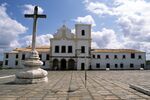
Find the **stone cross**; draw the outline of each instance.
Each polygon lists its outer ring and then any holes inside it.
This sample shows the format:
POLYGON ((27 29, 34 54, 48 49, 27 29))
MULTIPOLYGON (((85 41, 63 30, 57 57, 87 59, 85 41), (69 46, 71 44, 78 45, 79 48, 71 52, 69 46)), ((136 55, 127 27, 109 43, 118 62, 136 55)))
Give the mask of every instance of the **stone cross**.
POLYGON ((46 18, 46 15, 42 14, 38 14, 38 6, 35 6, 34 10, 34 14, 25 14, 25 17, 28 18, 33 18, 34 19, 33 26, 32 39, 32 51, 36 50, 35 49, 36 39, 36 30, 37 22, 37 18, 46 18))

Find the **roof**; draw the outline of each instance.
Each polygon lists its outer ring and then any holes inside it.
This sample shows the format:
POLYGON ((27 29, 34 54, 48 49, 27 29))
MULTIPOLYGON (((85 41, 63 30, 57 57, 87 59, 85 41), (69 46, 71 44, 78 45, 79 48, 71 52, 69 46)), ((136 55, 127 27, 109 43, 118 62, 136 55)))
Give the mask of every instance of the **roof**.
MULTIPOLYGON (((36 47, 36 50, 39 52, 49 52, 50 50, 50 46, 38 46, 40 47, 36 47)), ((17 48, 12 51, 15 52, 17 51, 20 52, 26 52, 31 51, 31 47, 29 46, 25 48, 17 48)))
MULTIPOLYGON (((131 49, 94 49, 90 51, 93 53, 145 53, 145 52, 137 50, 131 49)), ((31 51, 31 47, 29 46, 25 48, 17 48, 10 52, 9 53, 25 52, 27 52, 31 51)), ((36 50, 39 52, 49 52, 50 50, 50 46, 39 46, 35 48, 37 49, 36 50)))
POLYGON ((128 49, 93 49, 92 52, 95 53, 145 53, 143 52, 138 50, 128 49))

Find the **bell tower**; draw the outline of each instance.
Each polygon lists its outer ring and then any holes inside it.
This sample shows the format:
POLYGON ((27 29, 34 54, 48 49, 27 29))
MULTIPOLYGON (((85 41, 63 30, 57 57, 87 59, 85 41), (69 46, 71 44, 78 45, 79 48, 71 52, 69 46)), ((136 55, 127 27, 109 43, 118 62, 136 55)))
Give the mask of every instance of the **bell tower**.
POLYGON ((80 70, 89 69, 89 64, 90 66, 89 61, 90 56, 91 44, 91 24, 76 24, 75 26, 76 42, 76 49, 79 50, 80 50, 80 54, 78 55, 78 59, 77 63, 78 61, 77 69, 82 69, 80 70))
POLYGON ((76 35, 76 38, 79 39, 87 39, 91 40, 91 24, 77 24, 75 25, 75 29, 76 33, 75 31, 76 35))

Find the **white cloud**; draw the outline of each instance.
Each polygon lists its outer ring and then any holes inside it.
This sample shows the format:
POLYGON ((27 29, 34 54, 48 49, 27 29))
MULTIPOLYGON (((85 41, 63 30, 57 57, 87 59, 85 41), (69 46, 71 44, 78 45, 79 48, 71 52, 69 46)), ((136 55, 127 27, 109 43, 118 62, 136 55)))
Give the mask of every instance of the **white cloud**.
MULTIPOLYGON (((42 35, 37 36, 36 40, 36 44, 37 46, 46 45, 50 45, 50 40, 48 40, 54 36, 50 34, 44 34, 42 35)), ((22 41, 21 44, 23 46, 27 46, 31 45, 32 41, 32 35, 29 35, 24 37, 20 40, 22 41), (23 41, 24 41, 24 42, 23 43, 23 41)))
POLYGON ((106 14, 110 14, 111 16, 112 12, 111 9, 104 4, 105 3, 95 2, 91 2, 87 1, 89 2, 85 1, 86 5, 86 9, 91 12, 97 14, 101 15, 106 14))
POLYGON ((91 44, 91 48, 94 49, 99 49, 100 48, 96 42, 92 42, 91 44))
POLYGON ((72 30, 71 28, 71 33, 75 34, 75 28, 73 28, 72 30))
POLYGON ((103 28, 101 31, 92 32, 92 36, 93 44, 91 44, 95 46, 94 47, 98 48, 96 47, 105 48, 123 48, 125 47, 121 44, 120 43, 117 38, 117 36, 115 32, 113 31, 115 30, 103 28))
MULTIPOLYGON (((115 27, 117 27, 119 26, 121 31, 120 30, 120 34, 124 34, 123 35, 120 40, 119 38, 121 37, 116 37, 116 39, 115 43, 111 42, 107 42, 113 40, 110 37, 108 41, 106 38, 106 42, 108 43, 103 43, 110 47, 110 48, 114 46, 115 48, 115 45, 119 47, 124 47, 129 48, 142 50, 148 52, 150 52, 150 30, 150 11, 147 9, 150 9, 150 2, 145 0, 111 0, 112 2, 112 4, 111 5, 106 2, 101 2, 97 0, 94 0, 97 2, 95 2, 91 0, 86 0, 84 3, 86 8, 89 12, 93 13, 99 16, 109 16, 114 17, 117 19, 113 22, 117 22, 116 25, 119 25, 115 27), (123 41, 120 41, 121 40, 123 41), (120 44, 122 45, 119 45, 120 44)), ((102 32, 101 30, 100 34, 102 32)), ((98 45, 100 44, 98 43, 97 43, 98 45)))
MULTIPOLYGON (((23 12, 23 14, 33 14, 34 13, 34 9, 35 5, 30 4, 26 4, 25 6, 24 4, 24 8, 25 8, 23 12)), ((40 7, 38 5, 38 13, 41 14, 45 11, 40 7)))
POLYGON ((131 38, 136 41, 142 41, 140 42, 149 41, 150 39, 150 16, 150 11, 146 9, 150 9, 150 2, 147 2, 143 0, 114 0, 114 1, 112 5, 114 6, 110 7, 103 3, 99 2, 87 2, 86 5, 86 9, 92 12, 93 13, 100 15, 106 14, 112 16, 112 15, 116 17, 117 17, 117 22, 125 36, 126 37, 131 38), (106 8, 104 9, 98 9, 101 7, 106 8))
POLYGON ((92 16, 90 15, 86 15, 88 16, 81 17, 77 17, 77 19, 75 19, 76 22, 81 23, 88 24, 92 24, 92 26, 96 26, 95 22, 92 16))
POLYGON ((17 21, 11 18, 10 17, 6 12, 7 8, 6 7, 7 4, 4 4, 0 5, 0 47, 1 49, 14 47, 16 43, 17 44, 18 44, 16 40, 17 40, 17 37, 21 34, 25 33, 27 29, 27 28, 17 21))

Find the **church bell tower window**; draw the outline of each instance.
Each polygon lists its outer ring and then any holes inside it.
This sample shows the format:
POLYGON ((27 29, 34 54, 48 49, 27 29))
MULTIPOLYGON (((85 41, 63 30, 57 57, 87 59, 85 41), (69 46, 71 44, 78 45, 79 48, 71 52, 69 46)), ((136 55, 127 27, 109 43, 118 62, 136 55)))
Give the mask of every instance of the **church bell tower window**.
POLYGON ((83 37, 85 34, 85 30, 82 30, 81 33, 83 37))
POLYGON ((81 53, 85 53, 85 46, 81 46, 81 53))

